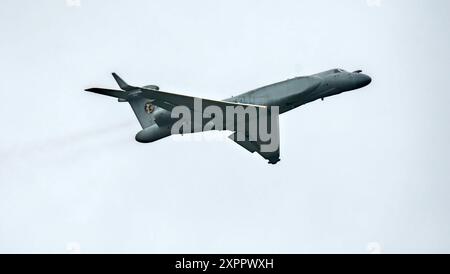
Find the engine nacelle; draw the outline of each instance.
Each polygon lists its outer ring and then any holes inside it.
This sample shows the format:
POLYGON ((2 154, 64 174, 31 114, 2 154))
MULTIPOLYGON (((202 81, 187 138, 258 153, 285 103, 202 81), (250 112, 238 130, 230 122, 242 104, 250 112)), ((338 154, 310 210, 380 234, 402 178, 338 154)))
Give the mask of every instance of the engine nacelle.
POLYGON ((158 125, 162 127, 163 126, 169 125, 172 121, 170 112, 162 108, 158 108, 154 111, 153 116, 155 121, 158 125))
POLYGON ((135 138, 136 141, 142 143, 151 143, 171 135, 170 127, 160 127, 156 124, 153 125, 144 129, 137 133, 136 137, 135 138))
POLYGON ((144 86, 144 88, 158 91, 159 89, 159 87, 155 85, 146 85, 148 86, 144 86))

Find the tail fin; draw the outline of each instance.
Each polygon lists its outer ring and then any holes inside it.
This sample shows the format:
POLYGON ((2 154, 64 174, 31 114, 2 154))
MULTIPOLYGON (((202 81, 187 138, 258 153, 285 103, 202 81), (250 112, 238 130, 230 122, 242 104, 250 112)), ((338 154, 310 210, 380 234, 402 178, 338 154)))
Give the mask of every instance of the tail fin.
POLYGON ((129 96, 131 91, 139 89, 138 87, 130 86, 121 78, 115 73, 111 73, 119 86, 123 90, 117 90, 98 88, 90 88, 85 90, 87 91, 113 97, 119 99, 119 102, 127 102, 129 103, 139 122, 143 129, 151 126, 155 123, 153 115, 155 108, 151 101, 138 95, 129 96))

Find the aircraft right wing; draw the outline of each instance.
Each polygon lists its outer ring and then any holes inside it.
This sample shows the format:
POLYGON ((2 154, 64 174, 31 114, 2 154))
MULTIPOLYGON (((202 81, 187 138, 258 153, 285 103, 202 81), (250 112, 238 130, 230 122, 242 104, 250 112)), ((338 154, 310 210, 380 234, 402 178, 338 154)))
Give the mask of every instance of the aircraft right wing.
POLYGON ((242 141, 238 141, 237 138, 236 133, 234 133, 229 136, 229 138, 242 147, 251 153, 257 152, 259 154, 264 158, 269 161, 270 164, 275 164, 279 162, 280 160, 280 147, 278 143, 278 149, 272 152, 263 152, 261 149, 261 145, 263 145, 263 143, 258 141, 248 141, 250 140, 242 141))

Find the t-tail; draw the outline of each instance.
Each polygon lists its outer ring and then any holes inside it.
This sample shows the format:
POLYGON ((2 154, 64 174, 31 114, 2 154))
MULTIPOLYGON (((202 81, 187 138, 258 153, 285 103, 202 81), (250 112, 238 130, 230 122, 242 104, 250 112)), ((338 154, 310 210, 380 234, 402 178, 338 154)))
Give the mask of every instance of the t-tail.
MULTIPOLYGON (((112 73, 112 75, 119 86, 122 90, 118 90, 99 88, 90 88, 85 90, 87 91, 104 95, 117 98, 119 102, 128 102, 133 110, 139 122, 143 129, 147 128, 155 124, 155 120, 153 114, 155 107, 149 99, 140 96, 140 88, 138 87, 131 86, 115 73, 112 73)), ((147 88, 151 87, 156 90, 159 89, 157 86, 147 86, 147 88)))

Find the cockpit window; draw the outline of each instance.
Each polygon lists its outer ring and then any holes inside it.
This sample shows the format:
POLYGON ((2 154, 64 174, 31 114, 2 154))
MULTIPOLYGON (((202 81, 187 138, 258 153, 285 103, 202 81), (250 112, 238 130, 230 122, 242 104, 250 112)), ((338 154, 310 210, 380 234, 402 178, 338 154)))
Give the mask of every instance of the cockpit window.
POLYGON ((329 70, 322 72, 316 75, 325 76, 336 74, 347 72, 345 70, 341 69, 333 69, 329 70))
POLYGON ((333 72, 336 73, 340 73, 345 72, 345 70, 341 69, 334 69, 333 72))

